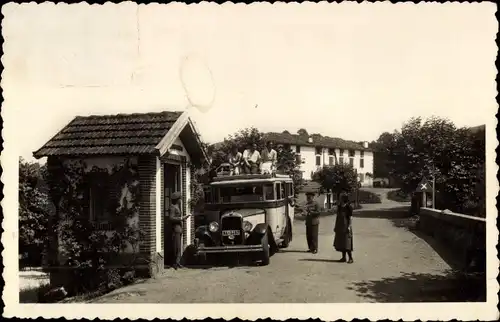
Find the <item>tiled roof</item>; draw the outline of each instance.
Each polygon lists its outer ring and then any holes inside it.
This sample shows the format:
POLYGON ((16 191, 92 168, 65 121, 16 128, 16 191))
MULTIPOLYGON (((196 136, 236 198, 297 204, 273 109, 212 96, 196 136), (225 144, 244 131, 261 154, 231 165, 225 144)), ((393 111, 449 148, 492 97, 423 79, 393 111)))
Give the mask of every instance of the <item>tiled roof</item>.
POLYGON ((147 154, 156 152, 155 147, 168 132, 177 119, 181 116, 182 112, 161 112, 157 113, 124 114, 100 116, 76 117, 65 127, 40 149, 32 154, 37 158, 46 156, 71 155, 124 154, 147 154))
POLYGON ((303 136, 296 134, 284 133, 270 132, 265 134, 265 139, 273 141, 277 143, 284 144, 296 145, 305 146, 319 146, 329 148, 338 148, 343 149, 362 150, 369 151, 369 148, 364 148, 363 145, 357 142, 336 138, 325 136, 318 134, 313 134, 309 136, 303 136), (312 139, 312 143, 309 142, 309 137, 313 138, 312 139))

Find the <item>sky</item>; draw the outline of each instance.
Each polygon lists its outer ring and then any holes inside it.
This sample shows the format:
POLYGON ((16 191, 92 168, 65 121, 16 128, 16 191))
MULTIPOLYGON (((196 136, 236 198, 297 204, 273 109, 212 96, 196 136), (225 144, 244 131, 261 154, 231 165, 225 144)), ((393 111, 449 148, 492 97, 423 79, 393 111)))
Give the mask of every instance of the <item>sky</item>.
POLYGON ((10 147, 24 158, 31 160, 31 155, 77 115, 153 112, 167 110, 183 110, 192 105, 201 106, 200 110, 191 107, 192 115, 205 141, 214 143, 242 128, 254 126, 263 131, 296 131, 303 127, 309 132, 359 141, 373 141, 383 132, 401 128, 402 123, 414 116, 428 117, 434 115, 448 118, 460 126, 473 126, 491 122, 498 108, 496 101, 495 35, 497 28, 494 3, 395 4, 383 3, 299 4, 254 4, 250 6, 240 4, 162 5, 110 4, 101 5, 75 4, 10 4, 3 7, 4 67, 1 84, 5 101, 2 107, 5 140, 17 142, 10 147))

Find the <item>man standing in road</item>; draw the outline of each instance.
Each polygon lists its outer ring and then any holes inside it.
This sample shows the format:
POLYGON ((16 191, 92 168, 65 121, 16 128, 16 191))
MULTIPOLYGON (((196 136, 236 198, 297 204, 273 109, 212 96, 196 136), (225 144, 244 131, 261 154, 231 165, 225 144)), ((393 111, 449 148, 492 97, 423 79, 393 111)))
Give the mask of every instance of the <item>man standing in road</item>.
POLYGON ((307 192, 306 195, 307 199, 306 208, 306 234, 309 251, 315 254, 318 252, 318 242, 319 226, 319 222, 320 208, 318 203, 314 199, 314 192, 307 192))
POLYGON ((180 263, 182 254, 182 230, 184 220, 190 217, 190 215, 182 216, 182 213, 179 204, 181 197, 180 192, 174 192, 171 197, 172 204, 169 209, 168 219, 169 219, 172 228, 174 260, 175 260, 173 267, 177 270, 177 269, 182 267, 180 263))

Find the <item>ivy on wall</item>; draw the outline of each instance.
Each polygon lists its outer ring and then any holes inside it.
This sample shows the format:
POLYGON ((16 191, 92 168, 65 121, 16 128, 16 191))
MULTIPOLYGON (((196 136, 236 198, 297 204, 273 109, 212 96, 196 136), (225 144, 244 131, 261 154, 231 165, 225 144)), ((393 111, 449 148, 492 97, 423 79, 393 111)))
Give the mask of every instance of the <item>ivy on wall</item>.
MULTIPOLYGON (((133 254, 137 254, 138 246, 143 234, 138 225, 138 214, 139 180, 137 166, 128 159, 121 163, 105 168, 95 166, 89 167, 84 160, 65 160, 54 158, 48 158, 48 181, 50 197, 55 206, 56 212, 50 221, 52 229, 50 265, 54 267, 71 267, 74 292, 84 292, 102 287, 109 287, 109 283, 115 284, 119 282, 120 274, 117 269, 110 270, 110 266, 117 264, 121 254, 128 248, 133 248, 133 254), (101 199, 106 201, 106 229, 102 229, 101 223, 90 217, 90 190, 97 186, 100 190, 108 193, 101 199)), ((133 260, 125 265, 125 270, 132 269, 133 260)))

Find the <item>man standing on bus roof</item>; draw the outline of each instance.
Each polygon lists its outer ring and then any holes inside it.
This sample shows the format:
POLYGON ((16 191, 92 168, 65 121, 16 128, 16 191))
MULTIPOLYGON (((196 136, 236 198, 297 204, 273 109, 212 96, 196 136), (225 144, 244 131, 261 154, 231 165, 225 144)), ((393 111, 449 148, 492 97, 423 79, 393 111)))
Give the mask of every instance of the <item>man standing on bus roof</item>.
POLYGON ((249 144, 247 149, 243 152, 243 167, 244 173, 249 174, 258 174, 260 169, 261 157, 260 153, 256 150, 257 148, 256 143, 251 143, 253 144, 249 144))
POLYGON ((263 150, 261 154, 262 160, 262 173, 268 173, 270 174, 275 171, 276 167, 277 159, 277 154, 276 150, 274 150, 272 141, 268 141, 265 148, 263 150))
POLYGON ((306 207, 306 236, 309 250, 307 251, 315 254, 318 252, 318 245, 319 225, 320 207, 317 201, 314 200, 314 192, 310 191, 306 193, 307 200, 306 207))
POLYGON ((169 210, 168 218, 171 224, 172 230, 172 239, 173 245, 174 261, 173 268, 177 270, 177 269, 182 267, 180 263, 182 255, 182 243, 183 221, 191 216, 189 215, 183 217, 179 204, 181 197, 181 192, 174 192, 171 197, 171 201, 172 203, 169 210))

